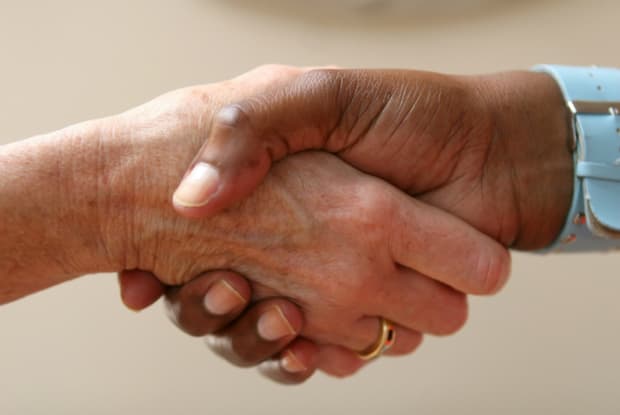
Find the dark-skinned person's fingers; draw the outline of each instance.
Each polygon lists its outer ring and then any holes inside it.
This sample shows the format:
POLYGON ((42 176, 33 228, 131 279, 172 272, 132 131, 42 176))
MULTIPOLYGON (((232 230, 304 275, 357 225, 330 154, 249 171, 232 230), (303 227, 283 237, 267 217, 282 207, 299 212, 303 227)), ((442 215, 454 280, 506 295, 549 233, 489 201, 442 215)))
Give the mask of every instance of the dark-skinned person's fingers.
POLYGON ((313 342, 302 337, 298 337, 283 350, 272 358, 265 361, 259 365, 259 372, 266 377, 278 383, 291 385, 303 383, 311 377, 315 372, 318 364, 320 347, 313 342))
POLYGON ((172 287, 167 290, 165 302, 170 319, 183 331, 193 336, 203 336, 221 329, 241 315, 244 311, 251 297, 251 288, 247 280, 239 274, 229 271, 209 271, 198 276, 182 286, 172 287))
POLYGON ((206 336, 205 341, 208 347, 217 354, 233 364, 242 367, 254 366, 270 358, 280 352, 298 336, 304 324, 303 314, 296 305, 286 299, 275 298, 263 300, 249 307, 237 320, 215 333, 206 336))
POLYGON ((323 149, 325 136, 340 120, 339 114, 346 105, 346 96, 339 94, 338 79, 328 76, 330 70, 307 70, 283 85, 279 82, 258 97, 252 97, 224 106, 213 117, 207 140, 192 164, 173 197, 174 206, 179 213, 188 217, 200 217, 213 215, 222 209, 248 196, 264 179, 272 163, 290 154, 309 149, 323 149))
POLYGON ((155 302, 164 294, 166 287, 155 275, 148 271, 136 270, 124 270, 118 273, 118 280, 121 298, 126 307, 134 311, 139 311, 144 309, 151 305, 155 302))

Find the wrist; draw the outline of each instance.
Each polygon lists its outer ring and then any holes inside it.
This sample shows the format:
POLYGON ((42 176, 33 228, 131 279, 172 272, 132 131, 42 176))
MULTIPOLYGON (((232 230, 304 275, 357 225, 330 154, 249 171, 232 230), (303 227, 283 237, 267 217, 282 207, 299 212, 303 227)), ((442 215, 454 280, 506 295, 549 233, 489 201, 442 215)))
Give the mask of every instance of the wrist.
POLYGON ((63 207, 63 217, 70 217, 74 226, 66 231, 72 233, 77 247, 69 250, 68 255, 80 254, 72 269, 79 274, 101 272, 112 272, 120 270, 120 263, 105 236, 108 228, 108 212, 107 207, 108 195, 115 190, 106 171, 108 152, 107 144, 104 135, 107 119, 89 121, 71 126, 52 134, 55 144, 59 149, 59 160, 58 185, 60 199, 58 203, 63 207))
POLYGON ((203 135, 195 126, 185 126, 187 120, 176 120, 163 116, 151 107, 161 108, 156 102, 100 121, 100 159, 105 160, 98 166, 97 174, 103 184, 98 190, 98 206, 100 214, 101 239, 112 264, 118 269, 145 269, 164 276, 174 275, 178 271, 170 267, 182 265, 167 258, 176 249, 182 246, 181 239, 172 242, 168 236, 176 230, 188 227, 188 223, 176 214, 172 206, 172 194, 200 146, 203 135), (183 130, 182 138, 177 136, 176 129, 183 130))
POLYGON ((0 180, 0 214, 3 219, 0 226, 0 272, 1 286, 0 303, 13 300, 22 296, 87 273, 106 271, 111 269, 101 243, 93 193, 96 186, 92 172, 94 164, 91 150, 97 148, 94 124, 88 123, 4 146, 0 149, 0 164, 3 174, 0 180))
POLYGON ((512 246, 517 249, 534 250, 549 246, 558 236, 564 224, 570 207, 574 182, 573 176, 574 165, 572 153, 570 115, 558 86, 549 75, 530 72, 512 72, 484 77, 488 95, 488 107, 494 121, 495 145, 501 149, 499 158, 493 167, 496 177, 502 177, 506 186, 511 186, 516 209, 517 231, 512 246))

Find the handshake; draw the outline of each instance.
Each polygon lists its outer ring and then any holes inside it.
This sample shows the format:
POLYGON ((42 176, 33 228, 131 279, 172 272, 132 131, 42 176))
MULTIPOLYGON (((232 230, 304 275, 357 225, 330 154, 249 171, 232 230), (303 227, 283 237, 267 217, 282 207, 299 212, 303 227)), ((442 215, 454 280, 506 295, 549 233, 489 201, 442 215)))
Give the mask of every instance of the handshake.
POLYGON ((4 217, 0 230, 0 304, 79 276, 96 272, 119 272, 122 300, 132 309, 144 309, 164 295, 171 318, 184 332, 205 337, 210 348, 234 364, 259 367, 269 377, 282 383, 300 383, 318 370, 337 376, 351 375, 369 359, 381 354, 404 355, 416 350, 424 334, 447 335, 459 329, 467 319, 466 294, 485 295, 496 293, 506 282, 510 269, 509 248, 535 251, 554 243, 565 221, 573 192, 573 162, 569 116, 561 91, 549 75, 532 72, 513 72, 482 76, 452 76, 404 70, 355 70, 264 66, 226 82, 177 90, 122 114, 73 126, 60 131, 0 147, 0 213, 4 217))

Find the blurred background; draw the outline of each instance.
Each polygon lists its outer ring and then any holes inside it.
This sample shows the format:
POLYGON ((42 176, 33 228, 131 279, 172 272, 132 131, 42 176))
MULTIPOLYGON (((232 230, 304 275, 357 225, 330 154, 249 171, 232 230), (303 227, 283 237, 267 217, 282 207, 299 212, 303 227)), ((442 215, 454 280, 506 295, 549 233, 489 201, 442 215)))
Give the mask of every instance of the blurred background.
MULTIPOLYGON (((286 414, 568 414, 620 414, 618 391, 620 384, 620 302, 620 255, 553 257, 516 254, 512 281, 498 297, 472 299, 470 323, 453 338, 428 339, 416 354, 402 359, 382 358, 351 379, 339 380, 319 375, 302 387, 284 387, 269 383, 252 370, 233 368, 211 356, 199 340, 183 336, 166 320, 160 304, 138 315, 121 307, 114 275, 90 276, 0 308, 0 414, 286 414)), ((0 142, 4 143, 62 127, 70 123, 121 111, 173 88, 226 79, 264 63, 307 65, 335 64, 351 67, 405 67, 456 73, 475 73, 527 68, 536 63, 594 64, 620 66, 620 1, 586 1, 312 0, 233 1, 181 0, 57 0, 53 2, 26 0, 0 0, 0 142)))

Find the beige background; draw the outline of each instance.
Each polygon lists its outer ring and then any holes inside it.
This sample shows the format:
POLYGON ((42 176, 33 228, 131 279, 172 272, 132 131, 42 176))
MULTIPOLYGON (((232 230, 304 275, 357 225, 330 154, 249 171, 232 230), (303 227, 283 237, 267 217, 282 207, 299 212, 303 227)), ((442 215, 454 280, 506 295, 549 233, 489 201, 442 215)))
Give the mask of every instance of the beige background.
MULTIPOLYGON (((92 276, 0 308, 0 414, 167 414, 172 413, 351 414, 551 414, 620 413, 618 397, 620 364, 619 255, 542 258, 530 255, 515 255, 513 280, 500 296, 472 299, 470 324, 453 338, 429 339, 414 356, 380 360, 350 380, 335 380, 320 375, 302 387, 279 387, 263 379, 253 371, 234 368, 212 357, 198 340, 181 335, 165 320, 160 305, 138 315, 121 308, 113 275, 92 276)), ((347 66, 408 67, 464 73, 526 68, 537 62, 620 65, 620 3, 616 1, 514 1, 460 15, 433 17, 398 13, 397 19, 311 10, 296 13, 290 6, 271 9, 260 1, 240 3, 196 0, 19 1, 0 0, 0 141, 7 142, 58 128, 73 122, 120 111, 175 87, 224 79, 262 63, 275 62, 305 65, 338 64, 347 66)))

